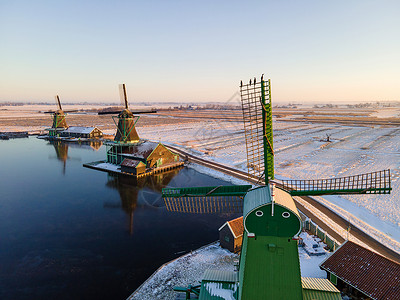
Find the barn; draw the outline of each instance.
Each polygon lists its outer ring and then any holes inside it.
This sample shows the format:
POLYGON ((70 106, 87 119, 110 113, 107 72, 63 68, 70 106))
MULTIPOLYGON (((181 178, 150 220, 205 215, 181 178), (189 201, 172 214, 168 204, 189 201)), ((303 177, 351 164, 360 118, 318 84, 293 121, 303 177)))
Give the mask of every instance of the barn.
POLYGON ((121 164, 121 172, 126 173, 132 174, 137 176, 140 175, 144 174, 146 171, 146 166, 143 162, 139 160, 135 160, 126 158, 121 164))
POLYGON ((102 137, 103 134, 101 130, 100 130, 96 127, 86 127, 74 126, 70 126, 70 127, 60 132, 60 136, 64 137, 79 138, 98 138, 102 137))
POLYGON ((243 216, 235 219, 228 221, 219 228, 219 238, 221 247, 225 248, 234 253, 240 252, 242 243, 244 229, 243 222, 243 216))
POLYGON ((374 299, 378 300, 391 299, 400 299, 400 264, 386 258, 351 241, 347 241, 330 256, 320 264, 320 268, 328 273, 328 279, 342 291, 353 299, 374 299))
POLYGON ((110 147, 107 151, 107 162, 114 164, 121 164, 126 158, 136 160, 142 161, 147 168, 155 169, 164 166, 171 165, 175 164, 179 162, 179 156, 173 153, 163 145, 164 144, 148 141, 144 141, 139 143, 134 144, 121 146, 117 144, 110 147))

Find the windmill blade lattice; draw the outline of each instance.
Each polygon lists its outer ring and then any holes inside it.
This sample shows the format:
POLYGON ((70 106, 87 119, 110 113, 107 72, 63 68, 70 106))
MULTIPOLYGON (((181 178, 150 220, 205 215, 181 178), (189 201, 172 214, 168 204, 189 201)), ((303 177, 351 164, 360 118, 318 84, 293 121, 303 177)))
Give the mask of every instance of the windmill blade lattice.
POLYGON ((256 79, 248 84, 241 84, 240 88, 242 107, 244 126, 247 154, 247 159, 248 173, 255 178, 260 178, 265 177, 265 182, 274 178, 274 159, 273 142, 272 119, 271 93, 270 86, 270 80, 264 81, 262 77, 260 82, 256 82, 256 79))
POLYGON ((326 195, 349 194, 390 194, 391 189, 391 183, 390 170, 384 170, 375 172, 346 177, 326 179, 308 180, 282 180, 282 189, 288 192, 293 196, 310 195, 326 195))
POLYGON ((243 199, 248 190, 253 186, 250 185, 241 185, 237 186, 220 186, 204 187, 182 188, 165 188, 162 190, 162 194, 167 210, 171 211, 189 213, 239 213, 243 211, 243 199))

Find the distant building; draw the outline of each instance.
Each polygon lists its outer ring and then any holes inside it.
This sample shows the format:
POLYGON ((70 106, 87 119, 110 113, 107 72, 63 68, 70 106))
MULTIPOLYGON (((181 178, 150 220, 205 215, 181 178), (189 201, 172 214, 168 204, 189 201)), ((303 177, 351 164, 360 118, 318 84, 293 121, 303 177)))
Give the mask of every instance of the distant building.
POLYGON ((71 126, 66 129, 60 132, 60 136, 62 137, 81 138, 98 138, 102 137, 103 134, 101 130, 100 130, 96 127, 87 127, 71 126))
POLYGON ((359 245, 351 241, 347 241, 332 254, 332 255, 320 264, 320 268, 328 273, 328 279, 342 291, 347 294, 352 296, 352 299, 364 299, 389 300, 400 299, 400 264, 386 258, 359 245))
POLYGON ((219 238, 221 247, 225 248, 234 253, 239 252, 241 249, 242 242, 244 229, 243 222, 243 217, 240 217, 227 222, 219 228, 219 238))

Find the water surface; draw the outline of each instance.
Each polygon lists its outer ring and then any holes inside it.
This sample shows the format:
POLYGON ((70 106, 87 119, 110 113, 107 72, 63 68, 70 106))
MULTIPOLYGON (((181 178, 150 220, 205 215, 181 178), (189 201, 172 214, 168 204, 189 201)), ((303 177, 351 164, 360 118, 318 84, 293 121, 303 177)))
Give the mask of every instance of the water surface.
POLYGON ((162 264, 189 251, 218 239, 218 228, 226 221, 239 215, 230 213, 218 214, 196 214, 168 212, 160 195, 161 188, 167 186, 198 186, 228 184, 222 181, 186 168, 159 176, 149 177, 138 182, 128 178, 110 176, 106 173, 82 167, 83 163, 105 159, 105 148, 98 145, 52 144, 47 141, 31 138, 5 141, 0 142, 0 299, 125 299, 153 272, 162 264))

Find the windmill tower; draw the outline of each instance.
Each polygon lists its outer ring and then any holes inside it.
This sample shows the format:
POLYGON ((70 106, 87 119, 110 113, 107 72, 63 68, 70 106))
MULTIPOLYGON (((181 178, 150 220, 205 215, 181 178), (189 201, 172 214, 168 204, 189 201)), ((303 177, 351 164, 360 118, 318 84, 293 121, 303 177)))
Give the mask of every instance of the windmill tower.
POLYGON ((64 129, 68 128, 68 126, 65 119, 65 115, 63 110, 62 109, 59 97, 57 94, 55 97, 57 108, 53 115, 53 119, 52 128, 57 129, 64 129))
POLYGON ((125 84, 119 84, 121 102, 124 103, 125 109, 120 112, 117 117, 113 117, 114 122, 117 127, 117 131, 115 136, 114 141, 121 143, 136 143, 140 140, 137 132, 135 128, 135 125, 139 118, 138 116, 134 116, 132 112, 128 109, 128 102, 125 84))
POLYGON ((124 109, 116 116, 112 117, 117 129, 114 139, 114 141, 105 143, 107 147, 107 162, 118 165, 121 164, 124 158, 120 154, 132 152, 132 147, 139 144, 141 142, 135 127, 136 124, 139 119, 139 116, 135 116, 129 109, 128 104, 127 94, 125 84, 120 84, 119 86, 120 98, 121 102, 124 106, 124 109))
MULTIPOLYGON (((241 255, 238 272, 230 272, 215 270, 205 272, 200 286, 174 289, 186 293, 186 299, 190 299, 190 292, 199 295, 199 299, 211 299, 213 288, 218 287, 218 292, 231 295, 231 299, 247 300, 256 299, 311 299, 308 289, 303 289, 298 251, 297 236, 301 231, 302 223, 292 196, 305 195, 364 194, 387 194, 391 192, 390 174, 388 170, 340 178, 308 180, 283 181, 283 185, 278 190, 271 181, 274 177, 274 160, 270 80, 265 81, 262 76, 260 81, 250 80, 249 84, 240 83, 240 89, 245 133, 249 178, 257 181, 258 187, 240 186, 201 187, 185 188, 165 188, 162 192, 167 208, 181 200, 180 206, 188 205, 196 201, 200 204, 210 198, 219 197, 233 198, 238 197, 243 198, 243 217, 244 229, 241 255)), ((328 299, 341 299, 338 289, 335 296, 328 299)), ((319 294, 328 293, 324 290, 318 290, 319 294)), ((324 284, 330 285, 326 278, 324 284)))
POLYGON ((60 132, 63 131, 69 127, 66 122, 65 117, 66 115, 62 109, 60 100, 58 95, 56 95, 55 98, 57 109, 53 114, 52 127, 50 128, 44 129, 49 132, 48 136, 51 140, 58 137, 60 132))

